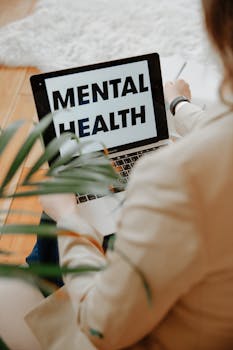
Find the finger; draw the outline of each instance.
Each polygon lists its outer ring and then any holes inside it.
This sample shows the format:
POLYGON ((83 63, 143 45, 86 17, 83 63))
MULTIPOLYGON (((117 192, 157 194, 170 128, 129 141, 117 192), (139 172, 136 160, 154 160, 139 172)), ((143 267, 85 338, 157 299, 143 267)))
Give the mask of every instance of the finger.
POLYGON ((185 80, 181 79, 179 81, 178 79, 178 83, 183 86, 189 86, 189 85, 185 80))

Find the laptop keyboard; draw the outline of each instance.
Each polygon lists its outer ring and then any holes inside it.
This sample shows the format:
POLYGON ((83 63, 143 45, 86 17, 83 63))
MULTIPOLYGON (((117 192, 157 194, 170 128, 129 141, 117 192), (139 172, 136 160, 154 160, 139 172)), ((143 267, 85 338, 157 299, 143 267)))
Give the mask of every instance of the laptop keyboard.
MULTIPOLYGON (((149 153, 158 149, 160 147, 154 147, 152 148, 140 151, 111 158, 114 167, 116 167, 120 174, 124 183, 127 184, 130 173, 136 161, 145 154, 149 153)), ((103 197, 104 196, 90 194, 82 195, 76 194, 77 203, 82 203, 99 198, 103 197)), ((115 189, 114 192, 119 192, 123 190, 121 190, 115 189)))

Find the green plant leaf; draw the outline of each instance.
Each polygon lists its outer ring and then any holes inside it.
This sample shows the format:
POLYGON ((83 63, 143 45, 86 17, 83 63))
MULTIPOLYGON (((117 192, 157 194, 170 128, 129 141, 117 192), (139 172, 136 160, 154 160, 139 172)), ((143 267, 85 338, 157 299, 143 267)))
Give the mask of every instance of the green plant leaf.
POLYGON ((72 134, 68 133, 62 134, 59 138, 53 139, 45 149, 42 155, 40 156, 31 169, 24 180, 23 184, 27 184, 28 181, 42 165, 47 162, 51 160, 55 156, 58 154, 60 149, 62 145, 72 137, 72 134))
POLYGON ((107 195, 112 193, 107 189, 105 184, 99 185, 97 189, 96 186, 93 182, 86 182, 86 184, 76 184, 71 183, 67 184, 57 184, 46 186, 43 184, 37 189, 34 190, 24 191, 17 193, 6 195, 5 194, 3 198, 16 198, 29 197, 37 195, 61 194, 68 193, 74 193, 86 194, 88 193, 98 195, 107 195))
POLYGON ((23 123, 23 121, 17 121, 9 126, 6 130, 1 131, 0 136, 0 155, 2 154, 9 143, 14 135, 22 125, 23 123))
POLYGON ((0 234, 26 234, 24 235, 30 234, 28 235, 37 234, 38 236, 45 237, 55 237, 57 234, 58 229, 57 229, 56 225, 51 224, 35 225, 17 225, 19 224, 13 225, 14 224, 10 225, 6 225, 0 226, 0 234))
POLYGON ((49 181, 48 182, 48 183, 63 182, 64 184, 67 182, 76 180, 76 182, 81 181, 83 182, 88 181, 93 181, 101 183, 101 182, 105 182, 106 186, 106 187, 110 184, 111 184, 113 180, 115 180, 119 179, 119 175, 107 167, 102 167, 104 166, 99 167, 95 166, 97 167, 83 168, 75 169, 71 169, 67 171, 60 171, 58 174, 54 175, 54 176, 53 180, 49 181))
POLYGON ((55 162, 51 167, 51 171, 55 168, 59 168, 59 165, 62 165, 64 170, 72 168, 76 168, 81 166, 94 164, 101 165, 107 165, 111 164, 109 158, 105 156, 102 152, 93 152, 86 154, 82 154, 75 158, 67 164, 66 163, 62 157, 55 162))
POLYGON ((50 114, 47 116, 38 124, 36 126, 33 130, 29 135, 24 143, 19 150, 12 163, 9 170, 4 179, 1 186, 1 190, 3 191, 5 187, 11 180, 23 162, 26 158, 37 140, 52 121, 53 120, 53 116, 54 115, 50 114))
POLYGON ((96 272, 104 270, 107 266, 99 266, 99 267, 88 265, 81 265, 73 268, 61 267, 57 265, 37 264, 36 263, 29 266, 23 266, 4 264, 0 264, 0 275, 3 277, 16 277, 23 274, 29 276, 34 275, 41 278, 57 277, 61 275, 74 274, 79 274, 79 275, 96 272))
POLYGON ((20 279, 32 285, 37 287, 47 296, 56 291, 57 287, 57 286, 49 282, 48 282, 42 278, 37 276, 34 272, 27 270, 23 270, 29 268, 25 267, 24 269, 16 265, 14 265, 0 264, 0 277, 9 278, 13 278, 20 279))
MULTIPOLYGON (((54 178, 52 182, 42 182, 28 183, 35 188, 27 191, 21 191, 17 193, 10 194, 6 194, 2 195, 2 198, 13 198, 28 197, 38 195, 60 194, 65 193, 70 193, 89 194, 87 193, 98 195, 111 195, 112 193, 109 188, 110 185, 118 189, 123 190, 125 187, 121 180, 116 178, 108 181, 103 178, 101 179, 97 179, 92 177, 88 178, 83 177, 81 178, 74 177, 73 179, 68 176, 65 178, 54 178)), ((102 175, 98 175, 99 177, 102 175)))
POLYGON ((60 166, 63 166, 69 162, 70 162, 71 159, 74 158, 75 154, 79 153, 81 152, 80 143, 76 136, 77 144, 70 149, 66 154, 57 158, 50 166, 50 170, 52 170, 60 166))
POLYGON ((98 266, 100 267, 84 265, 71 268, 62 267, 56 265, 33 264, 30 266, 23 266, 4 264, 0 264, 0 276, 6 278, 18 278, 23 280, 28 283, 38 287, 38 288, 42 290, 44 294, 49 295, 54 292, 58 287, 43 279, 46 278, 54 278, 58 277, 62 275, 71 274, 81 275, 89 273, 98 272, 104 270, 107 266, 98 266))
POLYGON ((0 349, 3 350, 10 350, 4 342, 2 338, 0 336, 0 349))
MULTIPOLYGON (((74 147, 69 150, 66 154, 60 157, 53 162, 50 167, 51 171, 55 168, 58 168, 59 166, 63 166, 69 162, 72 158, 77 159, 83 159, 79 157, 82 157, 88 159, 89 157, 94 158, 101 155, 101 157, 106 157, 103 152, 103 151, 99 151, 84 153, 83 155, 83 151, 88 145, 93 145, 93 141, 89 141, 81 142, 74 134, 74 140, 76 137, 77 143, 77 147, 74 146, 74 147), (78 157, 74 157, 74 156, 77 152, 78 153, 78 157)), ((100 142, 98 143, 102 146, 104 151, 105 146, 100 142)))

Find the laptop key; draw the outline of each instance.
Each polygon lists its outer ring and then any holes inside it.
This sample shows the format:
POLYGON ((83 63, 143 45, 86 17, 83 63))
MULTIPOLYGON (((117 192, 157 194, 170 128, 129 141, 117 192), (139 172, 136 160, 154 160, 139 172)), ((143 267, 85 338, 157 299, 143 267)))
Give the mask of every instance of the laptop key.
POLYGON ((91 195, 87 195, 88 200, 93 200, 97 198, 95 197, 97 196, 93 195, 89 194, 91 195))
POLYGON ((123 191, 123 189, 121 188, 115 188, 114 186, 113 191, 114 193, 118 193, 123 191))
POLYGON ((123 165, 124 164, 123 160, 118 160, 114 163, 118 166, 123 165))
POLYGON ((132 152, 134 153, 130 153, 129 156, 131 157, 137 155, 137 152, 132 152))
POLYGON ((87 201, 88 200, 86 195, 82 196, 79 197, 79 202, 82 203, 87 201))
POLYGON ((123 171, 122 173, 121 171, 121 175, 124 177, 128 177, 128 172, 127 171, 123 171))
POLYGON ((131 165, 129 164, 125 164, 123 168, 125 169, 123 170, 130 170, 131 169, 131 165))
POLYGON ((124 185, 128 183, 128 178, 126 177, 122 177, 120 181, 120 183, 124 184, 124 185))

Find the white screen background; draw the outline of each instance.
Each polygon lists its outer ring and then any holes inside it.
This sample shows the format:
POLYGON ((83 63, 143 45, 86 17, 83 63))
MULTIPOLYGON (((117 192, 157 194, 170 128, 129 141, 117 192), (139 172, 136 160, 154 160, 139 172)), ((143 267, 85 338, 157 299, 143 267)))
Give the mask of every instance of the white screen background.
MULTIPOLYGON (((73 88, 75 97, 75 107, 64 109, 61 108, 55 115, 53 120, 57 138, 60 136, 59 124, 63 123, 65 130, 70 130, 70 122, 75 121, 75 133, 79 137, 78 122, 79 119, 89 118, 90 131, 92 131, 95 121, 97 115, 102 115, 108 127, 109 125, 109 113, 116 112, 116 122, 122 118, 117 115, 118 110, 136 108, 136 113, 140 113, 140 107, 145 105, 146 117, 146 123, 142 124, 139 122, 133 127, 130 122, 128 127, 106 132, 99 132, 95 135, 92 135, 80 138, 80 141, 96 141, 92 145, 87 147, 85 151, 89 152, 101 149, 102 147, 99 142, 103 143, 108 148, 112 148, 146 139, 153 138, 157 136, 155 117, 149 74, 148 62, 146 60, 138 62, 124 64, 122 65, 99 69, 57 77, 49 78, 45 80, 46 87, 51 111, 54 112, 53 91, 59 91, 64 100, 68 89, 73 88), (96 83, 101 87, 103 82, 121 78, 121 83, 118 85, 120 94, 118 99, 113 97, 113 87, 109 85, 109 99, 104 101, 100 96, 98 102, 93 103, 91 100, 91 84, 96 83), (128 94, 121 98, 121 94, 126 77, 131 76, 139 92, 139 74, 144 74, 144 85, 148 87, 148 91, 136 94, 128 94), (90 97, 84 99, 90 99, 90 104, 78 105, 77 86, 89 85, 90 97)), ((73 142, 69 141, 61 150, 62 155, 71 147, 73 142)))

